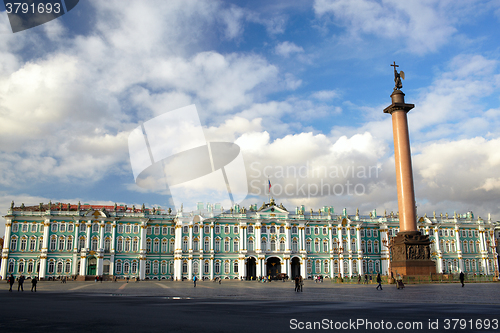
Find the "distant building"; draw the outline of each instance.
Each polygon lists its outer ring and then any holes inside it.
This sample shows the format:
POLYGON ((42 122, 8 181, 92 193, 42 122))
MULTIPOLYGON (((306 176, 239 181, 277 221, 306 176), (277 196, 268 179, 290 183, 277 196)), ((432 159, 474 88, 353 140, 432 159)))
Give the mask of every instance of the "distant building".
MULTIPOLYGON (((399 225, 397 214, 378 215, 374 209, 368 216, 348 215, 345 208, 341 214, 335 214, 333 207, 324 207, 317 211, 306 212, 303 206, 290 213, 281 205, 276 205, 273 199, 262 206, 253 205, 248 209, 236 205, 223 213, 219 205, 198 205, 197 211, 171 213, 158 209, 132 209, 125 206, 111 206, 55 204, 30 207, 11 207, 7 215, 0 275, 4 280, 7 274, 37 276, 44 279, 62 276, 92 276, 134 277, 154 279, 191 279, 195 275, 201 278, 245 278, 283 274, 293 277, 300 274, 305 277, 321 275, 325 277, 352 276, 381 273, 387 275, 390 256, 390 239, 397 234, 399 225)), ((451 273, 465 272, 475 274, 492 275, 498 272, 498 241, 500 230, 500 223, 475 217, 471 211, 463 215, 422 217, 418 221, 418 228, 432 239, 431 254, 438 272, 451 273)))

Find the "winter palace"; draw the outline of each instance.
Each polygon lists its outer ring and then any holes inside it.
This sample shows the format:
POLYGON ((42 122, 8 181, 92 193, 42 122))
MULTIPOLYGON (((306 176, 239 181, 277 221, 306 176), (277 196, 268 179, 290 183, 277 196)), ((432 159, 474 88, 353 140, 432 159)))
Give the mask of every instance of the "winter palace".
MULTIPOLYGON (((12 204, 6 216, 6 225, 0 272, 1 278, 5 279, 7 275, 37 276, 42 279, 65 276, 81 279, 94 276, 149 279, 191 279, 196 275, 199 279, 228 278, 241 279, 285 274, 292 278, 299 274, 305 277, 321 275, 328 278, 380 273, 387 274, 390 263, 390 239, 398 233, 398 213, 378 215, 375 210, 363 217, 357 212, 350 216, 344 208, 341 214, 335 214, 333 207, 324 207, 316 211, 306 211, 303 205, 290 212, 282 205, 277 205, 273 199, 259 207, 254 204, 247 209, 237 205, 224 212, 218 204, 198 204, 198 210, 191 212, 177 211, 119 206, 74 205, 58 203, 27 207, 12 204)), ((423 216, 418 219, 418 226, 423 233, 430 235, 432 256, 438 273, 454 273, 462 271, 466 273, 488 275, 498 274, 498 240, 500 236, 500 223, 474 216, 472 212, 464 214, 423 216)))

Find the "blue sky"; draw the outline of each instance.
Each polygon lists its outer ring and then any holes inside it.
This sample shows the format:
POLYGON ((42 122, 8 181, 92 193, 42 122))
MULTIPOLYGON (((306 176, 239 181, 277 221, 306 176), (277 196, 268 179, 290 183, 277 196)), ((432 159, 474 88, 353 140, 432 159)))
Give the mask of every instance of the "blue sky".
MULTIPOLYGON (((315 210, 325 205, 354 212, 357 207, 363 215, 376 208, 380 212, 397 210, 391 120, 382 110, 389 105, 394 82, 392 64, 394 60, 407 75, 402 87, 408 102, 417 105, 409 114, 416 196, 419 215, 474 211, 475 216, 499 218, 500 170, 499 129, 500 117, 499 37, 500 5, 497 1, 386 1, 363 0, 269 1, 81 1, 69 14, 38 27, 12 35, 4 7, 0 15, 0 213, 5 214, 12 200, 32 206, 42 202, 118 203, 170 207, 169 190, 155 191, 142 188, 134 183, 127 146, 128 134, 141 123, 164 113, 195 103, 207 141, 236 142, 242 150, 250 192, 243 205, 260 204, 266 199, 267 175, 276 190, 288 188, 288 193, 272 193, 277 201, 292 209, 300 204, 315 210), (290 171, 304 168, 329 171, 327 175, 311 172, 305 177, 295 177, 290 171), (315 186, 332 189, 338 185, 336 194, 315 193, 315 186), (357 193, 347 193, 346 183, 359 186, 357 193), (378 170, 377 174, 357 174, 370 168, 378 170)), ((210 200, 194 188, 189 202, 210 200)))

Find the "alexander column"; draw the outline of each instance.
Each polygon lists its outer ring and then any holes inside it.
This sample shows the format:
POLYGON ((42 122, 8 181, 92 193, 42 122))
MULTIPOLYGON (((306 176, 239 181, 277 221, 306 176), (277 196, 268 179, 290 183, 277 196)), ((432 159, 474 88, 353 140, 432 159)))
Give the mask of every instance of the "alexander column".
POLYGON ((392 104, 384 109, 384 113, 389 113, 392 117, 397 186, 400 230, 397 236, 393 238, 391 250, 392 254, 391 265, 391 272, 394 274, 409 275, 428 275, 436 272, 435 268, 435 264, 430 258, 430 241, 428 235, 422 235, 417 227, 413 178, 410 146, 407 116, 407 112, 414 108, 414 104, 406 104, 404 100, 405 94, 401 91, 402 85, 401 79, 404 79, 404 72, 395 70, 398 65, 394 63, 390 65, 394 67, 395 85, 393 93, 391 94, 392 104))

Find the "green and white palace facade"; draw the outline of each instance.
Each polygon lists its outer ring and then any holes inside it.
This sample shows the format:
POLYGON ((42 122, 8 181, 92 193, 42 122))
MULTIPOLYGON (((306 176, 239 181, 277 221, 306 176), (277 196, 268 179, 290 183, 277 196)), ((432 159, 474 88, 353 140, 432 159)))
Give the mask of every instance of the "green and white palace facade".
MULTIPOLYGON (((198 210, 191 212, 151 209, 122 206, 110 206, 55 204, 26 207, 11 206, 5 218, 6 224, 0 274, 4 280, 8 274, 36 276, 42 279, 70 276, 81 278, 91 276, 150 279, 192 279, 195 275, 200 279, 246 279, 283 273, 290 277, 300 275, 304 277, 321 276, 329 278, 381 273, 387 274, 390 263, 390 239, 398 233, 399 223, 396 213, 379 215, 374 211, 363 217, 357 212, 350 216, 344 208, 341 214, 335 214, 333 207, 324 207, 316 211, 297 207, 293 213, 272 201, 259 207, 253 204, 249 209, 237 206, 222 212, 220 205, 198 204, 198 210)), ((489 275, 498 274, 498 242, 500 230, 499 223, 477 217, 469 212, 465 214, 423 216, 418 219, 418 226, 423 233, 430 235, 432 256, 438 273, 454 273, 462 271, 473 274, 489 275)))

